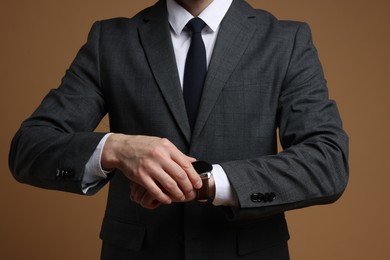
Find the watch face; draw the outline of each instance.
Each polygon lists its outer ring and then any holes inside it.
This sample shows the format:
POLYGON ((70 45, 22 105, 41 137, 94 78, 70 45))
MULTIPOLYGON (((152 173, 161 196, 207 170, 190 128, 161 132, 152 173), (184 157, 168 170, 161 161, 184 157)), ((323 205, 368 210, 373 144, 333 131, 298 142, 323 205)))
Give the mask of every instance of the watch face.
POLYGON ((196 170, 198 174, 201 174, 207 172, 211 172, 213 167, 212 166, 212 165, 204 161, 196 161, 192 163, 193 166, 195 170, 196 170))

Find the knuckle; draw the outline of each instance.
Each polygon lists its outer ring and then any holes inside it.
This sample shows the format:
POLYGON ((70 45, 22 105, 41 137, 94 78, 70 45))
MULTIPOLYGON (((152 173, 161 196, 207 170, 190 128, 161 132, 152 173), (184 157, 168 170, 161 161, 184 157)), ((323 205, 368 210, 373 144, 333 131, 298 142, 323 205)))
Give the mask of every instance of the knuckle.
MULTIPOLYGON (((151 168, 152 170, 153 165, 152 161, 148 160, 143 160, 141 164, 143 166, 141 166, 144 171, 150 171, 151 168)), ((144 172, 141 173, 144 174, 144 172)))
POLYGON ((193 188, 192 187, 183 187, 183 190, 185 193, 187 197, 189 193, 190 195, 191 193, 193 190, 193 188))
POLYGON ((148 191, 151 196, 155 198, 159 197, 160 195, 160 190, 157 188, 150 188, 148 191))
POLYGON ((171 181, 167 182, 165 185, 166 189, 171 191, 175 189, 177 186, 175 182, 171 181))
POLYGON ((181 164, 182 168, 187 170, 191 169, 192 165, 191 162, 187 161, 189 160, 184 160, 181 164))
POLYGON ((139 173, 135 176, 139 183, 144 184, 146 182, 146 178, 145 174, 140 172, 141 173, 139 173))
POLYGON ((190 162, 186 160, 182 162, 181 165, 182 168, 185 172, 190 174, 194 172, 194 170, 192 166, 191 162, 190 162))
POLYGON ((162 138, 161 140, 161 144, 164 146, 168 147, 171 146, 171 142, 166 138, 162 138))
POLYGON ((160 146, 155 146, 157 147, 153 147, 150 152, 151 156, 154 158, 161 158, 163 157, 165 152, 164 148, 163 148, 160 146))
POLYGON ((145 208, 149 208, 149 206, 146 202, 142 201, 141 201, 140 205, 145 208))
POLYGON ((180 172, 177 174, 177 178, 179 181, 183 181, 187 179, 187 176, 185 172, 180 172))
POLYGON ((133 171, 131 175, 132 175, 137 178, 140 178, 138 177, 142 176, 142 172, 139 170, 135 170, 137 171, 133 171))

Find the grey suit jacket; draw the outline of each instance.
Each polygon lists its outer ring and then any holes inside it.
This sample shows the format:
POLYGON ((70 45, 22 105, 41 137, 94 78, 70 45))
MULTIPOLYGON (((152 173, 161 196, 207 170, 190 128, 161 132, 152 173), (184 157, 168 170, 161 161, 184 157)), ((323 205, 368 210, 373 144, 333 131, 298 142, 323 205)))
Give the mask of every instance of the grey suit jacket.
MULTIPOLYGON (((34 114, 24 122, 14 138, 10 153, 10 167, 17 180, 44 188, 81 193, 81 181, 86 163, 104 134, 92 132, 104 115, 108 112, 111 132, 166 137, 185 153, 199 159, 221 164, 238 196, 240 208, 216 207, 209 204, 190 203, 162 206, 155 210, 146 210, 128 200, 130 192, 128 181, 118 170, 111 175, 108 202, 101 233, 104 244, 102 258, 120 259, 131 255, 135 259, 207 259, 236 259, 241 255, 245 259, 288 259, 286 243, 289 236, 283 213, 287 210, 333 202, 342 194, 348 180, 348 165, 347 160, 348 142, 335 103, 328 99, 326 83, 309 28, 305 23, 280 21, 267 12, 255 10, 242 0, 234 0, 222 23, 209 68, 195 127, 192 134, 187 118, 171 41, 165 1, 161 1, 130 19, 120 18, 95 23, 89 35, 87 43, 83 46, 63 79, 59 88, 50 91, 34 114), (284 150, 277 154, 277 131, 284 150)), ((104 182, 89 193, 98 192, 104 182)))

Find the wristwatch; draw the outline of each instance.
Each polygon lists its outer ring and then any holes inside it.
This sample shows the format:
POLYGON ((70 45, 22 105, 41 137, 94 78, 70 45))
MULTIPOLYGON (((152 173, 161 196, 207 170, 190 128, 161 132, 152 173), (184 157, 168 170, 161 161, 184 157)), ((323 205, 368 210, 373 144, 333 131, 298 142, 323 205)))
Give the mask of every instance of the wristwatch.
POLYGON ((192 163, 192 164, 195 170, 196 170, 200 177, 202 181, 203 186, 199 189, 196 189, 196 196, 195 200, 199 202, 206 202, 210 199, 209 180, 211 178, 212 174, 212 169, 213 169, 212 165, 204 161, 196 161, 192 163))

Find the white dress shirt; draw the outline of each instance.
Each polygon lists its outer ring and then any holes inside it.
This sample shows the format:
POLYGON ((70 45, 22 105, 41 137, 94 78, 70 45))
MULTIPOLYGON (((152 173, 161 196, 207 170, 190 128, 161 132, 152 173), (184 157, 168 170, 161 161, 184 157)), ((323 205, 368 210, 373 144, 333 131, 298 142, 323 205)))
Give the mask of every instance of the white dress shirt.
MULTIPOLYGON (((167 0, 168 19, 171 27, 171 37, 175 55, 177 67, 181 85, 183 87, 183 80, 186 56, 191 42, 191 32, 185 27, 189 20, 195 18, 189 12, 173 0, 167 0)), ((202 37, 205 45, 207 60, 207 64, 209 64, 222 20, 231 5, 232 0, 215 0, 198 16, 206 23, 206 27, 202 31, 202 37)), ((100 142, 85 167, 85 171, 82 183, 83 192, 87 193, 88 189, 94 187, 103 179, 107 177, 107 172, 101 168, 101 153, 107 138, 111 134, 107 134, 100 142)), ((213 165, 213 175, 215 183, 215 197, 213 203, 215 205, 238 206, 238 201, 234 189, 232 188, 224 170, 220 165, 213 165)))

